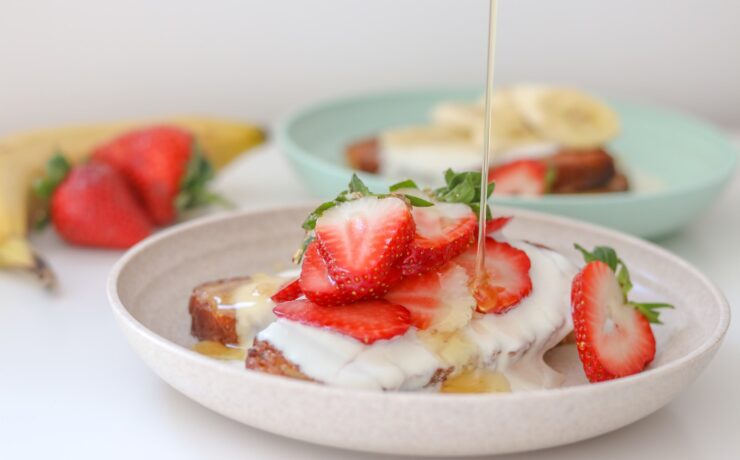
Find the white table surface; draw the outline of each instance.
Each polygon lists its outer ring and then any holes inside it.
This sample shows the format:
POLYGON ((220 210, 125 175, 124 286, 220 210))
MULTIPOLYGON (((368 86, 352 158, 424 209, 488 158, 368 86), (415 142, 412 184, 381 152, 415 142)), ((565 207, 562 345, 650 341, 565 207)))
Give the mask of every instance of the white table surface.
MULTIPOLYGON (((63 244, 49 231, 34 238, 34 243, 56 269, 61 289, 51 295, 21 276, 0 272, 0 458, 97 458, 113 459, 148 458, 349 459, 380 458, 372 454, 353 453, 294 441, 253 429, 211 412, 177 392, 153 374, 131 350, 115 324, 106 299, 104 285, 109 270, 121 252, 77 249, 63 244)), ((699 459, 740 459, 740 321, 735 320, 716 358, 693 385, 668 406, 645 419, 621 430, 584 442, 534 453, 500 457, 504 459, 615 459, 630 458, 699 459)), ((719 285, 735 309, 740 305, 740 178, 737 174, 728 190, 696 223, 681 233, 659 242, 697 266, 719 285)), ((305 201, 308 196, 280 154, 269 146, 237 162, 219 178, 219 189, 244 207, 305 201)))

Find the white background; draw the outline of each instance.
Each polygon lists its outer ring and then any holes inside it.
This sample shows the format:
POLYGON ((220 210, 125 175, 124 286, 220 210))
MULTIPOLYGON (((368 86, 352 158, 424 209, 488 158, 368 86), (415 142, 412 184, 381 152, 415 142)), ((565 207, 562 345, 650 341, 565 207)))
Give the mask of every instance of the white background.
MULTIPOLYGON (((304 102, 360 91, 420 86, 483 83, 487 11, 487 0, 99 0, 3 0, 0 4, 0 134, 26 128, 70 122, 189 112, 221 114, 270 122, 304 102)), ((575 84, 599 92, 693 112, 725 126, 740 126, 740 0, 500 0, 498 82, 541 80, 575 84)))
MULTIPOLYGON (((271 122, 299 104, 341 94, 401 87, 481 83, 484 71, 486 0, 138 0, 113 2, 89 0, 1 0, 0 5, 0 135, 20 129, 69 122, 193 112, 229 115, 271 122)), ((217 415, 182 396, 153 375, 132 352, 112 319, 103 290, 107 271, 121 253, 70 248, 48 231, 33 241, 58 270, 62 289, 52 296, 14 275, 0 272, 0 458, 122 458, 375 459, 379 457, 312 446, 259 432, 217 415)), ((502 0, 498 81, 539 80, 572 83, 596 91, 693 112, 728 127, 740 127, 740 0, 502 0)), ((644 420, 609 435, 570 446, 506 458, 588 460, 596 458, 740 459, 740 322, 735 318, 725 343, 705 373, 672 404, 644 420)), ((660 243, 698 266, 724 290, 733 306, 740 305, 737 249, 740 245, 740 177, 711 209, 687 230, 660 243)), ((274 149, 247 159, 220 179, 224 192, 243 206, 278 203, 302 200, 300 187, 274 149)))

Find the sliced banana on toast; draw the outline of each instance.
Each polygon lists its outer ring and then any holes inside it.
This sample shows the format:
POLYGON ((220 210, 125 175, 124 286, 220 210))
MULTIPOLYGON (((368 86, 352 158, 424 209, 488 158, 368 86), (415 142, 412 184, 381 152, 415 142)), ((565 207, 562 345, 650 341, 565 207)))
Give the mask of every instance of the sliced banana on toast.
POLYGON ((543 138, 568 147, 582 148, 599 146, 615 137, 620 129, 619 118, 615 111, 600 101, 589 95, 575 89, 530 85, 514 86, 510 91, 511 97, 518 111, 528 124, 543 138))

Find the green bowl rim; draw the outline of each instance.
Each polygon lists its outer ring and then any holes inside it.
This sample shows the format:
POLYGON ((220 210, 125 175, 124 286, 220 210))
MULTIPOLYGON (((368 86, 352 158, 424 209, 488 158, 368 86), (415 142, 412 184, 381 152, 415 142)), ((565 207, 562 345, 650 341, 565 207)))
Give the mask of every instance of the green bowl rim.
MULTIPOLYGON (((578 205, 600 203, 618 203, 633 202, 637 200, 651 200, 688 194, 727 183, 734 173, 739 155, 737 147, 717 127, 693 115, 678 111, 624 100, 605 97, 605 100, 682 119, 686 122, 696 125, 710 133, 726 152, 727 164, 714 173, 693 184, 669 187, 662 189, 644 192, 621 192, 606 194, 589 194, 547 195, 539 197, 495 197, 498 204, 507 204, 531 203, 559 205, 578 205)), ((318 112, 380 98, 390 98, 403 96, 446 93, 475 94, 475 89, 468 87, 429 87, 421 88, 369 92, 344 96, 313 103, 305 104, 278 122, 275 132, 278 147, 288 155, 300 160, 311 162, 329 172, 344 175, 349 179, 353 173, 376 180, 384 181, 382 176, 356 170, 316 156, 298 145, 289 134, 291 128, 302 120, 318 112)))

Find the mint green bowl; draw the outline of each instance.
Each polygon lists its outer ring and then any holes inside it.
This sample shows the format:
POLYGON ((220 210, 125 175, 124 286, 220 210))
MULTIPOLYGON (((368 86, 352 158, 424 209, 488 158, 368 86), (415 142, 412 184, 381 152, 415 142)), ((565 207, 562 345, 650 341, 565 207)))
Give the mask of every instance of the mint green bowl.
MULTIPOLYGON (((716 129, 696 119, 672 112, 624 102, 609 100, 610 105, 619 113, 622 123, 622 135, 609 146, 632 179, 637 172, 640 177, 652 177, 660 186, 653 189, 603 195, 554 195, 535 198, 495 197, 493 205, 520 207, 580 219, 647 238, 655 238, 675 232, 697 218, 712 203, 734 172, 737 152, 732 143, 716 129)), ((363 96, 332 101, 302 109, 279 124, 276 137, 279 148, 289 159, 309 190, 318 198, 329 198, 345 187, 353 171, 344 163, 344 147, 357 139, 374 135, 385 128, 427 122, 430 110, 438 102, 452 100, 473 100, 479 97, 480 90, 417 90, 363 96)), ((358 173, 374 191, 386 189, 390 182, 374 174, 358 173)))

